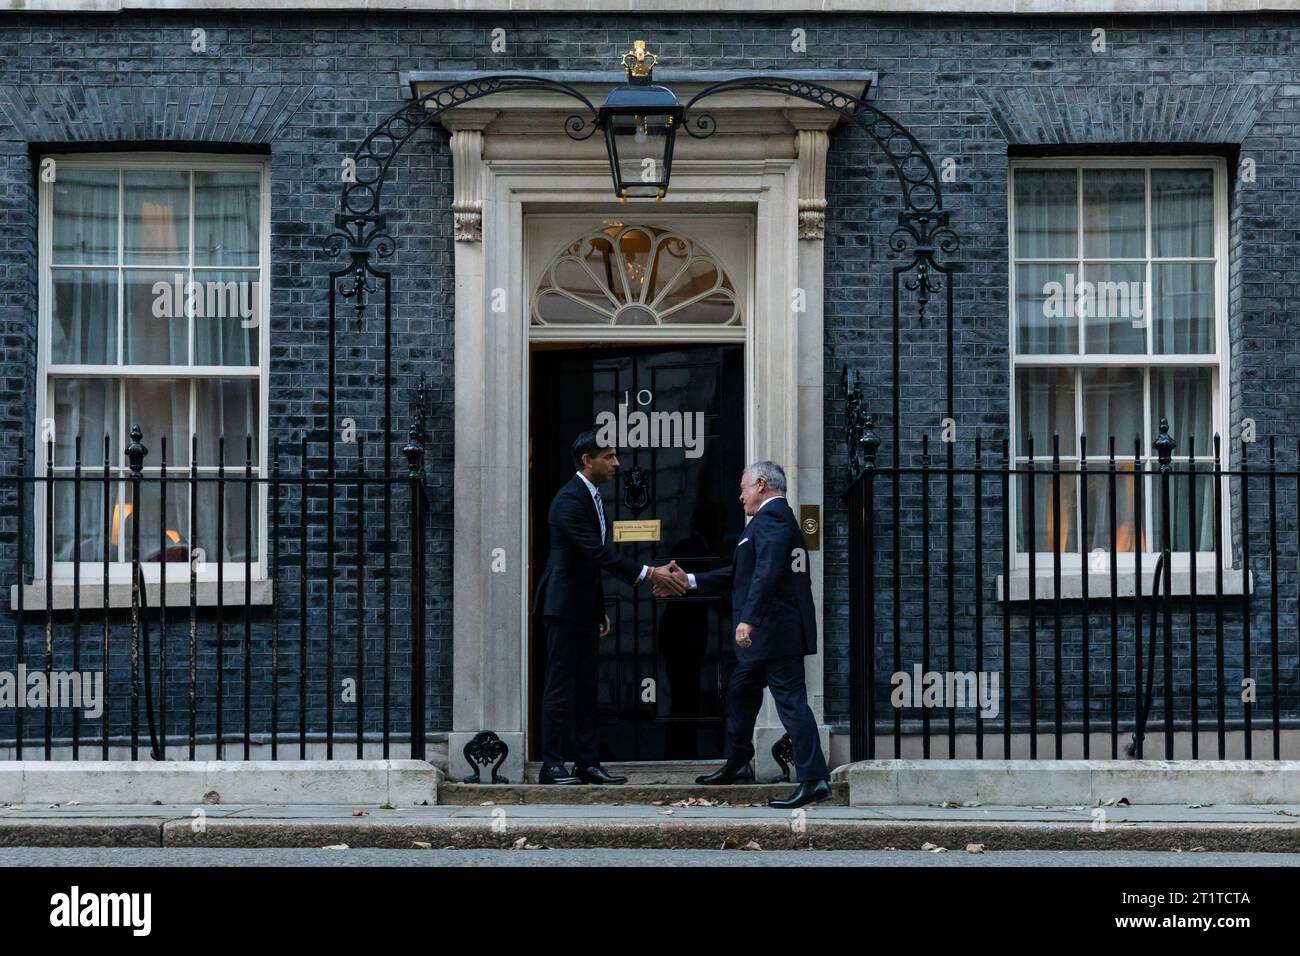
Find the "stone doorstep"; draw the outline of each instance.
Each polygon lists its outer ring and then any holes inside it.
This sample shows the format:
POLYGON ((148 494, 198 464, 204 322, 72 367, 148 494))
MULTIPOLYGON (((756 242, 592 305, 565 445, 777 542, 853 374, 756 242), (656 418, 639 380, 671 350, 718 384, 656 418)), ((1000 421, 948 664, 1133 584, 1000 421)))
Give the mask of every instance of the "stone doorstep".
MULTIPOLYGON (((480 806, 490 802, 497 805, 670 805, 677 802, 702 799, 718 804, 766 806, 768 799, 789 797, 796 783, 711 786, 688 784, 645 784, 631 781, 624 785, 571 785, 442 783, 437 790, 439 805, 480 806)), ((844 806, 848 804, 849 784, 841 782, 832 784, 832 797, 822 805, 844 806)), ((615 773, 613 764, 606 768, 615 773)))
POLYGON ((832 772, 832 781, 848 783, 850 806, 958 803, 1019 806, 1103 805, 1123 798, 1132 804, 1230 805, 1235 804, 1300 804, 1300 761, 1136 760, 1038 760, 869 760, 841 766, 832 772))
POLYGON ((423 760, 189 761, 0 761, 0 804, 90 804, 143 805, 154 804, 202 806, 212 802, 232 804, 379 805, 409 806, 434 802, 443 773, 423 760))
MULTIPOLYGON (((610 774, 627 776, 629 785, 686 785, 697 787, 695 781, 698 776, 714 772, 722 766, 723 760, 719 758, 710 760, 622 761, 609 761, 601 764, 610 774)), ((536 784, 542 763, 529 760, 524 766, 523 783, 536 784)), ((758 783, 765 784, 775 783, 792 788, 795 784, 774 780, 759 773, 758 783)), ((488 780, 490 773, 484 773, 481 779, 488 780)))

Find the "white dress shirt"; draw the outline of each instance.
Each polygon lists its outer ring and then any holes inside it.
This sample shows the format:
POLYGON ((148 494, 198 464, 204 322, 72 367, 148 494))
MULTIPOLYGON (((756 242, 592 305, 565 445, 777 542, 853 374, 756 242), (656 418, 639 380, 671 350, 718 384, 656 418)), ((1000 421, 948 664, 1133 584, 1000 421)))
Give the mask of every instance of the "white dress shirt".
MULTIPOLYGON (((602 545, 606 542, 607 526, 603 505, 603 500, 597 488, 582 472, 578 470, 577 475, 586 486, 593 499, 600 525, 602 545)), ((643 565, 642 570, 635 583, 640 584, 645 578, 649 571, 649 566, 643 565)))

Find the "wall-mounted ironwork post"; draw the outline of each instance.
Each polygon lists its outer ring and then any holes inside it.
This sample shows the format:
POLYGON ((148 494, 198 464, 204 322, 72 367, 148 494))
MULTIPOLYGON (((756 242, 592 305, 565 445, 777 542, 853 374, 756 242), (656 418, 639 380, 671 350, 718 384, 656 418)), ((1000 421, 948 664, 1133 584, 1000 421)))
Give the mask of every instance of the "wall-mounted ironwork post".
POLYGON ((138 759, 139 708, 140 688, 140 608, 141 604, 140 583, 140 528, 141 500, 140 491, 143 463, 148 450, 142 443, 143 434, 140 425, 134 424, 130 432, 130 443, 126 450, 130 475, 131 497, 132 504, 129 518, 131 526, 131 637, 131 760, 138 759))
POLYGON ((422 413, 409 430, 407 443, 402 450, 407 462, 411 510, 411 685, 410 701, 411 713, 410 725, 411 759, 425 759, 425 675, 424 652, 425 510, 423 419, 422 413))
MULTIPOLYGON (((1154 448, 1157 455, 1161 489, 1160 500, 1160 525, 1162 541, 1161 555, 1163 574, 1160 584, 1163 637, 1163 662, 1165 759, 1172 761, 1174 754, 1173 659, 1172 584, 1172 553, 1171 490, 1172 456, 1177 443, 1170 434, 1168 420, 1163 417, 1159 420, 1158 435, 1154 442, 1154 448)), ((1193 565, 1189 573, 1196 573, 1193 565)), ((1198 705, 1193 700, 1193 709, 1198 705)))
POLYGON ((875 732, 874 725, 875 703, 876 605, 874 518, 874 491, 877 455, 882 441, 874 429, 874 417, 866 415, 859 443, 862 453, 863 470, 861 476, 861 512, 856 516, 862 528, 861 570, 863 575, 863 593, 856 603, 863 617, 862 624, 851 629, 851 639, 860 644, 858 656, 861 676, 854 708, 857 716, 855 732, 851 734, 851 760, 875 759, 875 732), (859 632, 865 634, 860 643, 855 641, 859 632))

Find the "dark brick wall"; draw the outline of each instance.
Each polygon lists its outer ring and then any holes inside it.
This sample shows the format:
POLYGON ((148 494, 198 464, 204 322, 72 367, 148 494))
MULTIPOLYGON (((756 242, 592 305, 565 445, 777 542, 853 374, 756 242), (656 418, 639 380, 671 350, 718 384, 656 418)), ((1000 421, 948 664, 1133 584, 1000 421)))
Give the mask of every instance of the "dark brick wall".
MULTIPOLYGON (((1007 151, 1027 148, 1212 146, 1256 159, 1258 180, 1235 189, 1232 208, 1233 418, 1254 416, 1262 433, 1294 437, 1296 347, 1285 310, 1295 291, 1295 123, 1300 17, 965 17, 700 15, 579 17, 542 15, 198 14, 12 15, 0 22, 0 357, 7 389, 0 411, 0 454, 6 474, 17 470, 17 437, 32 434, 31 391, 35 373, 36 206, 30 149, 44 144, 182 141, 189 144, 265 146, 272 162, 272 371, 270 391, 272 434, 291 445, 304 428, 321 428, 326 366, 324 276, 331 263, 311 243, 331 230, 342 158, 404 97, 397 74, 408 69, 605 69, 634 36, 644 36, 674 68, 871 68, 881 73, 873 101, 912 129, 936 160, 954 158, 959 178, 945 187, 945 205, 963 239, 956 295, 954 411, 966 452, 975 433, 999 437, 1007 425, 1007 151), (490 52, 491 30, 507 30, 508 55, 490 52), (190 30, 207 31, 208 53, 190 52, 190 30), (807 30, 807 54, 789 50, 794 28, 807 30), (1106 30, 1108 53, 1091 49, 1096 28, 1106 30)), ((841 365, 867 370, 869 405, 879 414, 887 457, 896 438, 890 420, 890 236, 899 207, 897 186, 878 148, 857 128, 834 133, 829 161, 826 253, 827 503, 825 521, 827 714, 837 720, 847 713, 846 513, 837 502, 845 477, 841 365)), ((435 729, 450 724, 452 393, 452 257, 449 156, 441 133, 427 133, 398 160, 386 198, 391 230, 397 238, 394 356, 398 435, 415 380, 422 374, 431 387, 429 661, 434 680, 428 718, 435 729)), ((909 455, 923 431, 936 440, 944 406, 944 341, 934 311, 923 324, 905 303, 902 424, 909 455)), ((340 411, 373 437, 381 424, 382 333, 371 316, 359 329, 348 320, 340 334, 340 411)), ((0 516, 0 537, 13 565, 16 503, 9 497, 0 516)), ((1294 688, 1297 656, 1293 626, 1281 659, 1294 688)), ((977 550, 966 521, 956 528, 962 554, 977 550)), ((969 616, 969 589, 958 591, 961 613, 969 616)), ((931 613, 944 622, 945 602, 938 600, 931 613)), ((371 439, 369 468, 381 467, 371 439)))

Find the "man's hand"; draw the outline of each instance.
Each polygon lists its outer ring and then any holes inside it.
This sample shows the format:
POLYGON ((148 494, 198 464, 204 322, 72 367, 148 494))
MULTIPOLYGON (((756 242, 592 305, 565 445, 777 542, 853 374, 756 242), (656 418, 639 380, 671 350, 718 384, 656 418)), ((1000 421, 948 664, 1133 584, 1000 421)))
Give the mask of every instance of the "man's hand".
POLYGON ((686 572, 681 570, 676 561, 670 561, 658 570, 668 574, 669 585, 660 584, 657 580, 654 587, 654 597, 676 597, 689 591, 691 582, 686 578, 686 572))
POLYGON ((753 625, 743 622, 737 625, 735 636, 736 643, 743 648, 749 648, 752 644, 752 633, 754 629, 753 625))
POLYGON ((648 578, 653 586, 653 594, 660 597, 679 596, 685 592, 687 583, 683 572, 678 569, 675 576, 668 565, 664 567, 650 567, 648 578))
POLYGON ((610 633, 611 627, 610 619, 606 613, 603 623, 600 628, 598 636, 603 639, 605 637, 610 633))

